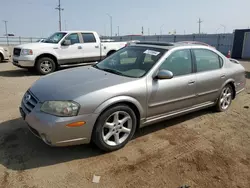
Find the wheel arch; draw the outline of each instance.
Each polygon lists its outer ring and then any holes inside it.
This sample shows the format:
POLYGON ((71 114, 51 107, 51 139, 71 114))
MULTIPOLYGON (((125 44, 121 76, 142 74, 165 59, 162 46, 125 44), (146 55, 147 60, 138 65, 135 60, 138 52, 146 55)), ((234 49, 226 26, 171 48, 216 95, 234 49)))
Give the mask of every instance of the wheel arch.
POLYGON ((109 56, 116 52, 118 50, 113 49, 111 50, 109 50, 108 54, 107 52, 107 56, 109 56))
POLYGON ((236 93, 235 80, 233 79, 228 79, 223 85, 221 89, 223 89, 226 85, 230 85, 232 87, 233 91, 233 98, 231 99, 235 99, 236 95, 236 93))
POLYGON ((141 118, 142 118, 146 115, 143 113, 145 113, 142 107, 139 102, 135 99, 129 96, 118 96, 120 97, 115 97, 108 100, 107 100, 97 107, 94 113, 99 114, 101 114, 108 109, 113 107, 114 106, 124 104, 128 106, 133 110, 135 114, 137 119, 137 123, 136 128, 137 130, 140 126, 141 122, 141 118))
POLYGON ((54 63, 55 61, 56 66, 58 66, 58 61, 55 55, 48 53, 42 53, 44 54, 40 54, 40 55, 36 57, 35 61, 35 65, 38 61, 38 60, 44 57, 47 57, 53 59, 54 63))

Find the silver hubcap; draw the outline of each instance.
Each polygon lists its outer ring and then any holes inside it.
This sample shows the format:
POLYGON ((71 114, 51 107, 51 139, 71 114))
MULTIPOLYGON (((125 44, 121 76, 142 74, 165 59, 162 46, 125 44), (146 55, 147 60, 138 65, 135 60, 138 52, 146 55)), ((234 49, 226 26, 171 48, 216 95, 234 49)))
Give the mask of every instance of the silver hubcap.
POLYGON ((51 71, 52 69, 52 63, 49 61, 43 61, 40 65, 41 70, 46 73, 51 71))
POLYGON ((102 129, 102 138, 105 143, 110 146, 116 146, 123 143, 129 136, 131 132, 132 128, 132 119, 130 115, 126 112, 122 111, 117 111, 107 118, 107 119, 102 129))
POLYGON ((228 87, 227 87, 223 89, 221 99, 220 97, 220 102, 221 108, 225 110, 226 109, 228 108, 231 102, 232 96, 231 89, 228 87))

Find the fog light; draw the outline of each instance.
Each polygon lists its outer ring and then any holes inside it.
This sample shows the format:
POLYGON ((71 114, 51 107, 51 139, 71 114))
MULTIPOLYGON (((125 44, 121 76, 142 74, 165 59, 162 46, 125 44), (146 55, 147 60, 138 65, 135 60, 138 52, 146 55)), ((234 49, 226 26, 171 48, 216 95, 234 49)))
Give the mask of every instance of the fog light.
POLYGON ((41 138, 46 144, 50 145, 51 143, 51 141, 47 138, 46 134, 40 134, 41 138))
POLYGON ((78 121, 80 122, 76 122, 66 125, 68 127, 79 127, 85 125, 86 122, 82 121, 78 121))

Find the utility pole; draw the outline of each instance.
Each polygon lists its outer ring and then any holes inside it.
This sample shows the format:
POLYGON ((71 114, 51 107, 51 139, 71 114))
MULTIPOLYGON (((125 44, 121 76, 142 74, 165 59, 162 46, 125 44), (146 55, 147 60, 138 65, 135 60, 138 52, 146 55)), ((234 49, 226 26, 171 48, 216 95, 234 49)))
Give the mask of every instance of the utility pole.
POLYGON ((199 17, 198 25, 199 23, 199 35, 201 32, 201 23, 203 22, 199 17))
POLYGON ((162 35, 162 28, 164 25, 165 24, 161 25, 160 30, 160 35, 162 35))
POLYGON ((141 33, 143 36, 144 32, 144 29, 142 25, 142 29, 141 33))
POLYGON ((7 20, 3 20, 3 21, 5 24, 5 33, 7 41, 7 45, 9 45, 8 34, 8 30, 7 25, 8 21, 7 20))
POLYGON ((119 26, 117 26, 118 30, 118 37, 119 35, 119 26))
POLYGON ((107 14, 110 18, 110 24, 111 36, 112 38, 112 16, 111 15, 107 13, 107 14))
POLYGON ((65 10, 62 8, 61 7, 61 0, 59 0, 58 8, 57 6, 55 9, 58 10, 59 14, 59 31, 61 31, 61 11, 65 10))

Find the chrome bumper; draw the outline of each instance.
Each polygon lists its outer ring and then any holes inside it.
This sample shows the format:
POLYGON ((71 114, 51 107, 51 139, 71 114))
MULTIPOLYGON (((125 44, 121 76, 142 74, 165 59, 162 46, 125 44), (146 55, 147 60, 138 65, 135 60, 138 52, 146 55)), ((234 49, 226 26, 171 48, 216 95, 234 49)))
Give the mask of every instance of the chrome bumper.
POLYGON ((34 67, 35 65, 35 61, 31 60, 16 60, 14 58, 12 63, 14 63, 12 64, 18 67, 24 67, 22 68, 29 67, 34 67))

